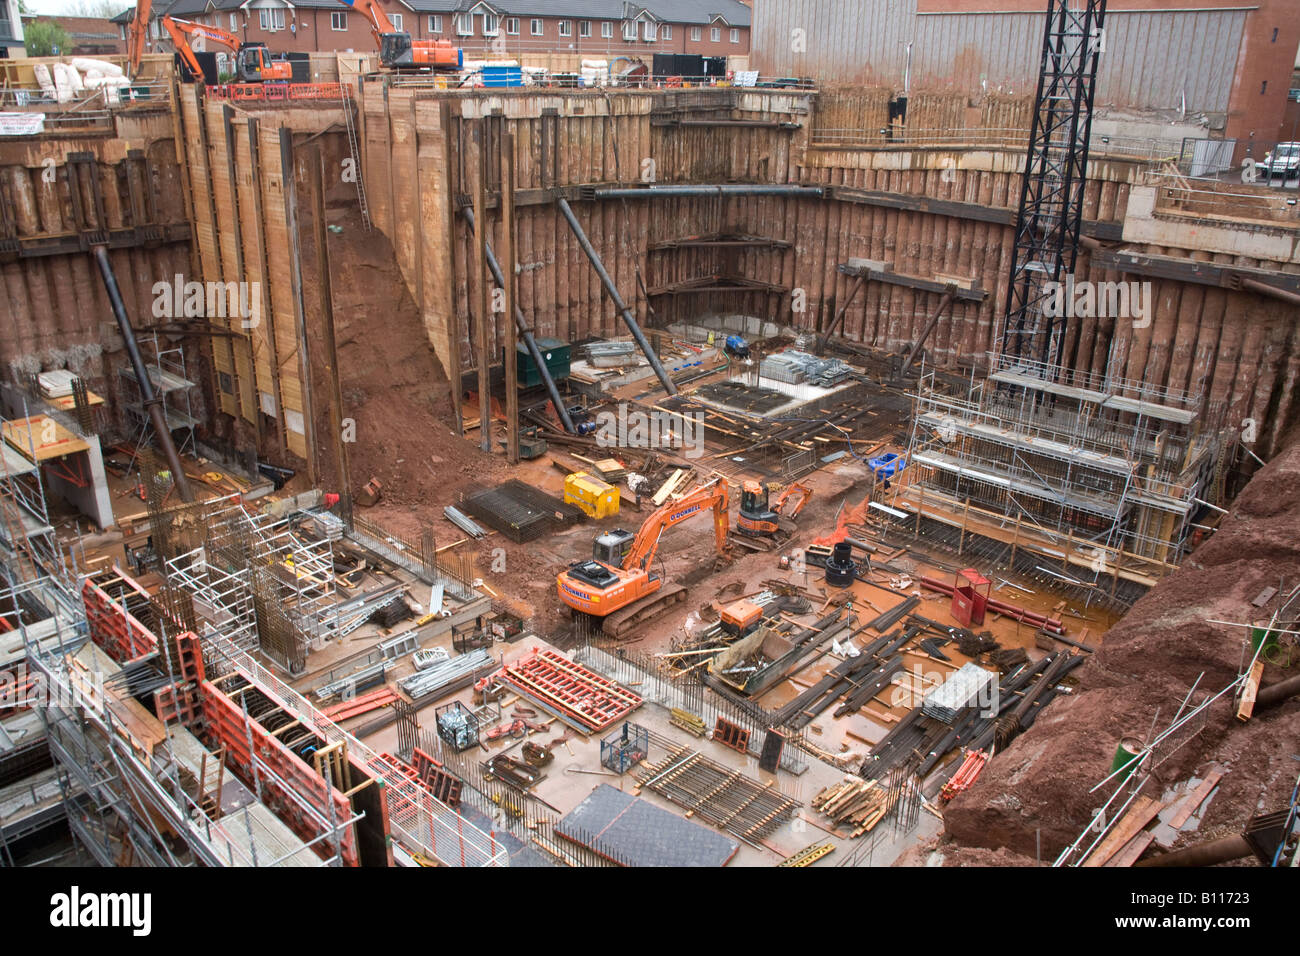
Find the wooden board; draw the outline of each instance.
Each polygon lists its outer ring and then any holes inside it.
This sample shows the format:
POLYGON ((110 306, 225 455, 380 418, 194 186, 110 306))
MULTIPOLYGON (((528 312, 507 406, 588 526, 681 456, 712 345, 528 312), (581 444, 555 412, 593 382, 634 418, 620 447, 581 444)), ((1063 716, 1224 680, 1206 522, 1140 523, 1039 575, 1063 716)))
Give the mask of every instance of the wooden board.
POLYGON ((1115 825, 1102 841, 1083 863, 1083 867, 1101 867, 1145 828, 1161 809, 1161 803, 1157 800, 1143 796, 1138 796, 1127 812, 1115 825))
POLYGON ((8 444, 30 461, 38 462, 86 451, 90 446, 56 421, 43 414, 29 418, 3 422, 3 437, 8 444))
POLYGON ((1256 660, 1253 665, 1244 685, 1236 715, 1238 719, 1244 721, 1249 720, 1252 715, 1264 669, 1264 661, 1256 660))
MULTIPOLYGON (((73 411, 76 406, 74 395, 54 397, 52 398, 46 396, 45 400, 48 404, 60 410, 67 411, 73 411)), ((87 404, 92 407, 105 404, 105 399, 94 392, 87 390, 87 404)))

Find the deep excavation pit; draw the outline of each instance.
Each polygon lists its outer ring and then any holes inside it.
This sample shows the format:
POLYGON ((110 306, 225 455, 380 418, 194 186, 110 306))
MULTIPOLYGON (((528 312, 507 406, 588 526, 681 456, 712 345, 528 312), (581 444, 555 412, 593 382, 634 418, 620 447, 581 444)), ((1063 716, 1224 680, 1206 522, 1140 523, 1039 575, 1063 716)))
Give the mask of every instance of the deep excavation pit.
POLYGON ((1186 186, 1152 157, 1096 142, 1080 195, 1079 283, 1145 283, 1142 315, 1073 315, 1058 328, 1058 366, 1010 350, 1005 317, 1026 146, 989 131, 1029 129, 1033 94, 916 91, 906 109, 911 130, 949 129, 945 140, 853 139, 844 130, 888 129, 897 103, 882 89, 464 90, 368 79, 347 101, 242 104, 183 92, 175 104, 126 111, 62 181, 41 181, 39 159, 67 153, 61 138, 0 143, 0 201, 13 228, 0 274, 5 423, 42 411, 110 465, 101 485, 65 463, 52 465, 16 567, 73 554, 91 665, 136 668, 139 648, 190 630, 210 674, 157 675, 161 696, 133 695, 134 733, 167 729, 191 763, 227 751, 238 786, 257 793, 259 764, 239 762, 247 730, 276 774, 258 839, 315 860, 333 847, 343 863, 448 862, 447 840, 474 862, 605 864, 645 847, 606 844, 574 820, 668 813, 709 831, 707 861, 769 866, 813 851, 858 865, 1050 865, 1091 826, 1122 740, 1148 751, 1135 812, 1105 816, 1126 841, 1103 849, 1126 866, 1239 833, 1292 799, 1300 701, 1273 689, 1296 676, 1300 524, 1296 222, 1269 187, 1186 186), (139 402, 108 301, 81 243, 112 232, 112 264, 147 360, 184 359, 168 408, 196 420, 180 451, 201 503, 186 503, 151 453, 136 461, 139 402), (258 281, 261 320, 156 314, 156 277, 192 272, 204 282, 258 281), (528 351, 512 383, 504 359, 514 318, 481 253, 467 210, 516 284, 514 303, 577 427, 568 432, 528 351), (72 372, 103 402, 88 425, 27 375, 72 372), (1238 681, 1260 699, 1254 711, 1227 692, 1181 738, 1151 744, 1175 718, 1238 681), (612 639, 600 622, 681 586, 686 598, 612 639), (991 717, 972 690, 949 708, 941 691, 990 678, 1010 688, 991 717), (565 493, 579 471, 618 489, 618 512, 565 493), (1278 639, 1252 680, 1248 625, 1264 623, 1278 639), (522 461, 508 462, 511 400, 518 400, 522 461), (294 812, 327 793, 338 816, 294 812), (317 225, 328 243, 328 275, 317 260, 317 225), (989 759, 967 779, 968 749, 989 759), (148 176, 159 201, 139 202, 148 176))

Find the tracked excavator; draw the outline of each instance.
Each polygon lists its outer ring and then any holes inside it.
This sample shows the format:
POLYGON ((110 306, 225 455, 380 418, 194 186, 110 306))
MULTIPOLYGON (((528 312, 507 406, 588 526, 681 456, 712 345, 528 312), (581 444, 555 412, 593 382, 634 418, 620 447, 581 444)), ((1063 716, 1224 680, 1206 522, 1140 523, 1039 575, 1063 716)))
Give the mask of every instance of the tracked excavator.
POLYGON ((288 81, 292 79, 292 65, 288 60, 275 57, 262 42, 242 42, 239 37, 218 28, 164 15, 162 23, 172 40, 177 53, 194 80, 202 80, 203 71, 191 45, 190 37, 198 37, 226 47, 235 53, 236 74, 240 83, 259 83, 273 81, 288 81))
POLYGON ((604 634, 617 637, 686 597, 686 588, 665 581, 652 567, 664 531, 709 509, 713 511, 716 549, 720 555, 727 555, 729 523, 729 489, 724 481, 716 479, 675 501, 668 502, 650 515, 635 534, 619 529, 602 534, 594 540, 593 559, 573 564, 557 576, 557 588, 560 599, 578 614, 585 614, 599 620, 604 634))
POLYGON ((409 33, 397 31, 388 17, 374 0, 338 0, 344 5, 359 12, 368 19, 377 46, 381 67, 393 70, 412 70, 459 71, 463 66, 463 51, 447 40, 413 40, 409 33))
POLYGON ((736 531, 745 538, 740 543, 755 550, 771 550, 789 539, 794 529, 793 521, 807 504, 812 495, 812 488, 796 481, 783 486, 747 479, 742 486, 741 499, 736 531), (770 503, 770 493, 778 490, 778 497, 770 503))

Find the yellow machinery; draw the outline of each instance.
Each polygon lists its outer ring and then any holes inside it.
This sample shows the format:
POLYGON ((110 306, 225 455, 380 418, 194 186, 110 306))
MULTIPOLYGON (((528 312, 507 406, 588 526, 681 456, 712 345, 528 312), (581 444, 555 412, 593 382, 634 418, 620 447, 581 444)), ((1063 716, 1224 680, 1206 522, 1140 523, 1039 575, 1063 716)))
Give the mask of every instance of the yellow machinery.
POLYGON ((567 475, 564 485, 564 502, 575 504, 589 516, 598 519, 619 514, 619 489, 585 472, 578 472, 567 475))

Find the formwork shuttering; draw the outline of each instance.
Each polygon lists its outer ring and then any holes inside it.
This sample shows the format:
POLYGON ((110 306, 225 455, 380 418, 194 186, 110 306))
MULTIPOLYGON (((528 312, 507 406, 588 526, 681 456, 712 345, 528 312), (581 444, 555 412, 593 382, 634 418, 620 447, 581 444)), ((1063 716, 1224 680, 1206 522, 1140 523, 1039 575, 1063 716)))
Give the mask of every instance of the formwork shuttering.
MULTIPOLYGON (((168 583, 157 601, 121 572, 77 579, 80 594, 70 590, 72 578, 43 576, 10 584, 0 596, 0 607, 46 608, 30 623, 19 621, 30 665, 44 678, 54 705, 42 710, 71 827, 90 853, 105 866, 130 862, 163 865, 249 865, 310 864, 355 865, 361 862, 358 830, 365 816, 351 797, 371 781, 379 784, 368 804, 371 864, 375 842, 390 835, 409 852, 450 865, 506 865, 509 856, 499 843, 341 729, 252 657, 248 650, 275 653, 260 619, 256 583, 249 584, 247 563, 274 562, 297 556, 297 565, 333 563, 328 550, 315 552, 285 533, 284 522, 259 521, 243 512, 233 496, 165 516, 159 541, 174 547, 199 540, 202 544, 167 561, 168 583), (256 804, 217 818, 194 778, 200 771, 178 759, 174 743, 191 755, 203 750, 186 726, 215 741, 208 752, 214 774, 219 753, 258 797, 256 804), (139 708, 133 713, 110 679, 98 680, 98 671, 118 671, 120 660, 129 664, 136 681, 142 671, 153 672, 161 721, 139 708), (315 768, 268 731, 263 720, 280 729, 297 725, 300 752, 317 754, 315 768)), ((327 627, 328 595, 277 581, 272 603, 296 608, 282 614, 301 640, 306 619, 327 627)))

